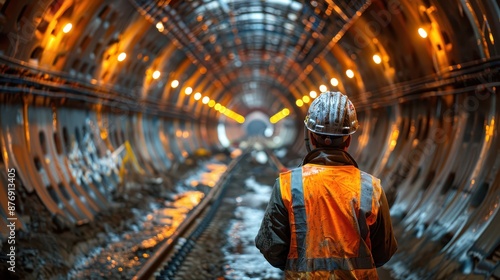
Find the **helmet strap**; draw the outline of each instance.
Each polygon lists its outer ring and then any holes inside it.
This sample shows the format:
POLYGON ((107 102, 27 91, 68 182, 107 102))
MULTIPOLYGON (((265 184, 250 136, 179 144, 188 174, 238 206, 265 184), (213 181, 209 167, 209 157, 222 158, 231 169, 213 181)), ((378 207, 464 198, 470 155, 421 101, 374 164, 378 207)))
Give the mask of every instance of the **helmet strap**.
POLYGON ((305 144, 307 152, 310 152, 311 150, 309 135, 307 127, 304 127, 304 136, 305 144))

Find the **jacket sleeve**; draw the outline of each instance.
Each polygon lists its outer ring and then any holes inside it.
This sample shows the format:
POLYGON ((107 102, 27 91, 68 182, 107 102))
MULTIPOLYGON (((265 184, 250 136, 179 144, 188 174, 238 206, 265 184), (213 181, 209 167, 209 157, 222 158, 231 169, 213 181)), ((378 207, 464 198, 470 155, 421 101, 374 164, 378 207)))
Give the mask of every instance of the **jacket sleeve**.
POLYGON ((388 202, 384 191, 382 191, 379 203, 380 203, 380 206, 376 222, 370 227, 370 236, 372 248, 372 254, 376 267, 379 267, 387 263, 397 250, 398 245, 393 231, 392 223, 390 215, 388 202))
POLYGON ((280 191, 279 178, 274 185, 270 199, 268 204, 258 233, 255 239, 256 246, 271 265, 284 271, 290 244, 290 231, 288 213, 283 203, 280 191))

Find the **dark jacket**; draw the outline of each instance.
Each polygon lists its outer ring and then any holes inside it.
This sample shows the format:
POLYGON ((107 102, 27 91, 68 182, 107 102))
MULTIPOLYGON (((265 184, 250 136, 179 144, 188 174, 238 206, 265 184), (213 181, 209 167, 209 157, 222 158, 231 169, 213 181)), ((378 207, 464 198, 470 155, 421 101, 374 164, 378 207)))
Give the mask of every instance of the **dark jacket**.
MULTIPOLYGON (((271 265, 284 270, 289 250, 290 236, 289 216, 281 196, 279 180, 276 180, 260 229, 255 239, 256 246, 271 265)), ((393 233, 389 210, 389 206, 383 190, 380 199, 380 206, 376 222, 370 226, 370 235, 372 256, 376 266, 379 267, 386 263, 397 250, 397 243, 393 233)), ((337 149, 316 149, 307 154, 303 161, 302 165, 309 163, 314 164, 334 166, 352 165, 358 167, 356 162, 347 152, 337 149)))

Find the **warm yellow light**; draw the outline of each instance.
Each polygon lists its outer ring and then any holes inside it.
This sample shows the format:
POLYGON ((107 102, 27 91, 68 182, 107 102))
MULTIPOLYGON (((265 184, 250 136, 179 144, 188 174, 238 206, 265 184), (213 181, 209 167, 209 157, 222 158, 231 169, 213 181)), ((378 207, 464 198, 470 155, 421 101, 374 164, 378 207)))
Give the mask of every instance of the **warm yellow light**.
POLYGON ((338 79, 334 78, 333 77, 330 81, 331 84, 336 87, 336 85, 337 87, 339 83, 338 79))
POLYGON ((373 60, 376 64, 380 64, 382 60, 380 56, 378 54, 374 54, 376 55, 373 55, 373 60))
POLYGON ((309 96, 314 99, 315 98, 317 97, 317 92, 315 91, 310 91, 309 96))
POLYGON ((123 52, 119 54, 117 58, 118 62, 119 60, 120 62, 125 60, 127 55, 125 54, 127 53, 123 52))
POLYGON ((162 22, 158 22, 156 25, 156 29, 157 28, 159 32, 163 32, 164 30, 164 26, 162 22))
POLYGON ((285 108, 283 109, 277 113, 270 117, 269 121, 274 124, 281 120, 290 114, 290 110, 287 108, 285 108))
POLYGON ((220 111, 220 113, 224 114, 226 112, 227 108, 225 106, 221 106, 220 111))
POLYGON ((189 132, 188 131, 184 131, 182 134, 183 138, 188 138, 189 136, 189 132))
POLYGON ((191 87, 187 87, 185 90, 185 94, 188 95, 190 95, 192 93, 193 89, 191 87))
POLYGON ((62 30, 64 33, 68 33, 70 32, 72 28, 72 24, 71 23, 67 23, 63 28, 62 30))
POLYGON ((391 137, 390 141, 391 140, 389 148, 391 152, 392 151, 393 151, 397 143, 397 140, 399 135, 399 131, 400 130, 396 129, 391 133, 391 137))
POLYGON ((310 102, 310 97, 306 95, 302 97, 302 101, 307 104, 308 103, 310 102))
POLYGON ((202 96, 203 95, 199 92, 196 92, 194 95, 194 99, 196 100, 200 100, 202 96))
POLYGON ((214 107, 215 110, 219 111, 221 107, 221 104, 220 103, 216 103, 214 107))
POLYGON ((297 99, 299 100, 296 100, 296 104, 298 107, 302 107, 304 104, 304 103, 301 99, 297 99))
POLYGON ((179 85, 179 81, 177 80, 173 80, 171 83, 171 87, 174 88, 175 88, 179 85))
POLYGON ((210 100, 211 99, 207 96, 206 96, 202 98, 202 103, 204 104, 208 104, 208 103, 210 100))
POLYGON ((421 28, 418 29, 418 34, 423 38, 427 38, 428 35, 425 29, 421 28))
POLYGON ((210 107, 214 107, 216 103, 214 100, 210 100, 208 103, 209 108, 210 107))
POLYGON ((153 72, 152 77, 152 78, 156 80, 157 79, 161 76, 161 72, 157 70, 153 72))
POLYGON ((349 78, 353 78, 354 76, 354 72, 350 69, 349 68, 346 72, 347 77, 349 78))
POLYGON ((319 90, 320 88, 320 92, 326 92, 327 91, 327 87, 324 85, 320 85, 319 90))

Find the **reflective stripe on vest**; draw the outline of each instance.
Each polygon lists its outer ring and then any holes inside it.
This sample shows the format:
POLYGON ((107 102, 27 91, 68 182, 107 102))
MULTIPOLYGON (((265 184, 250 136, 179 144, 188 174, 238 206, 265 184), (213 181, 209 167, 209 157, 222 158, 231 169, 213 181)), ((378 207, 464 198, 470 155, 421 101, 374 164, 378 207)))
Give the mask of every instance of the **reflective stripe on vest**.
POLYGON ((291 205, 288 206, 292 208, 291 222, 294 226, 295 236, 292 233, 292 238, 295 237, 296 251, 297 249, 297 258, 294 257, 287 259, 286 270, 297 271, 313 271, 324 270, 328 271, 341 270, 371 269, 375 268, 370 250, 365 242, 368 238, 369 230, 366 219, 365 214, 371 215, 373 204, 373 193, 372 176, 366 173, 358 171, 361 177, 361 187, 359 200, 359 215, 353 219, 360 218, 357 222, 359 229, 359 247, 357 257, 351 257, 325 256, 321 258, 307 258, 307 252, 308 246, 307 242, 308 226, 306 205, 304 196, 302 168, 298 168, 291 171, 291 180, 285 184, 289 183, 291 195, 291 205))

